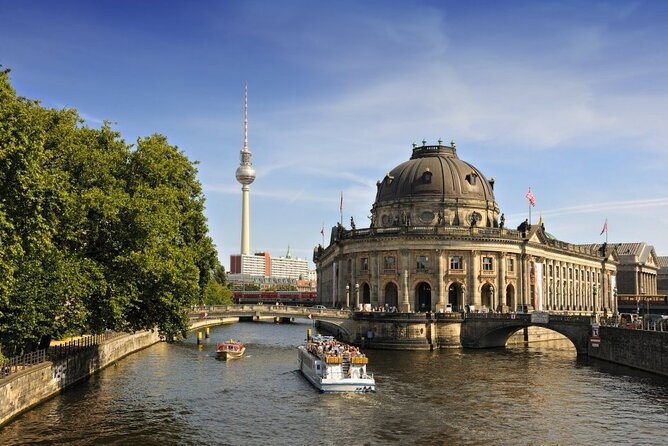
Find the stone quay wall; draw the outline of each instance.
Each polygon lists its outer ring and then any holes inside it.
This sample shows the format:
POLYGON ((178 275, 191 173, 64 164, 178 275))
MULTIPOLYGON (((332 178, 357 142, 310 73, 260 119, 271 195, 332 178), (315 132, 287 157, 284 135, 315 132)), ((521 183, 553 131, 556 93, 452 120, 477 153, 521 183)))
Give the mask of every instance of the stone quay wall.
POLYGON ((99 344, 82 350, 77 353, 52 362, 48 361, 25 369, 0 380, 0 427, 6 424, 20 414, 56 395, 68 387, 86 378, 123 357, 154 344, 162 340, 157 332, 140 332, 138 333, 121 335, 99 344))
POLYGON ((614 327, 601 326, 599 329, 600 343, 598 348, 589 346, 588 353, 590 357, 607 361, 662 375, 668 377, 668 332, 640 330, 614 327))

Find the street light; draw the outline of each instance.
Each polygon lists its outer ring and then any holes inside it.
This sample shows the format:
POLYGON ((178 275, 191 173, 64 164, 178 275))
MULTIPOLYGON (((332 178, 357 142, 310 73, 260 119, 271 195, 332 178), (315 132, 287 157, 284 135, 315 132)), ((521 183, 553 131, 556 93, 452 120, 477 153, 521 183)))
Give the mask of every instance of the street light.
POLYGON ((349 303, 350 285, 348 284, 346 284, 346 308, 349 308, 350 304, 349 303))
POLYGON ((359 306, 359 285, 357 282, 355 285, 355 305, 357 309, 359 306))
POLYGON ((596 301, 597 289, 597 285, 595 284, 593 284, 592 289, 592 297, 593 295, 592 304, 592 314, 595 315, 596 315, 596 301))

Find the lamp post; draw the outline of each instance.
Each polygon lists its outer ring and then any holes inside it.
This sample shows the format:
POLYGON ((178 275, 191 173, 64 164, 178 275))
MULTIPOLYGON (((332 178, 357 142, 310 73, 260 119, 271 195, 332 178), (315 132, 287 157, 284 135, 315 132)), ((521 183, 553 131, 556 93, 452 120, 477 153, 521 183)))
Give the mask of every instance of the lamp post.
POLYGON ((595 283, 592 287, 592 314, 595 318, 596 314, 596 300, 597 290, 597 286, 595 283))
POLYGON ((350 290, 350 285, 348 284, 346 284, 346 308, 349 308, 350 306, 349 300, 350 290))
POLYGON ((495 312, 495 307, 494 290, 494 286, 490 284, 489 291, 490 311, 493 312, 495 312))
POLYGON ((359 285, 357 282, 355 285, 355 307, 358 308, 359 306, 359 285))

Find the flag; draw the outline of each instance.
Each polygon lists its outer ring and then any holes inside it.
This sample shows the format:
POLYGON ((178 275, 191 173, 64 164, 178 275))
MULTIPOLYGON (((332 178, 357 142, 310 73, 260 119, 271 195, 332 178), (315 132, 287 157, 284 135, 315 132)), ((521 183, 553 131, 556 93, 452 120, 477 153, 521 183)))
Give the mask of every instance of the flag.
POLYGON ((535 203, 535 198, 531 190, 531 188, 530 187, 527 193, 526 192, 526 197, 529 203, 532 207, 534 207, 536 202, 535 203))
POLYGON ((605 222, 601 231, 600 235, 603 235, 603 233, 606 233, 606 236, 608 231, 607 219, 607 217, 605 221, 605 222))
POLYGON ((320 232, 323 237, 324 237, 324 224, 321 228, 321 231, 320 232))

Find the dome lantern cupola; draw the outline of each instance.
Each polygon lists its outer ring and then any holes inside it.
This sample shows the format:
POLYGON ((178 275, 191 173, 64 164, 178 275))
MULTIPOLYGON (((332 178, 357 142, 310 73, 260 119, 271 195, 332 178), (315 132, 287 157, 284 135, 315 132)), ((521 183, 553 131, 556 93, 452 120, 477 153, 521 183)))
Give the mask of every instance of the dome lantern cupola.
POLYGON ((378 182, 377 195, 371 211, 379 226, 397 226, 409 221, 411 225, 427 225, 431 224, 456 225, 470 220, 471 215, 479 226, 496 227, 499 211, 493 192, 493 182, 487 180, 477 168, 458 158, 454 140, 450 146, 444 145, 440 139, 438 145, 427 145, 425 140, 421 146, 413 145, 411 158, 386 174, 383 180, 378 182))

